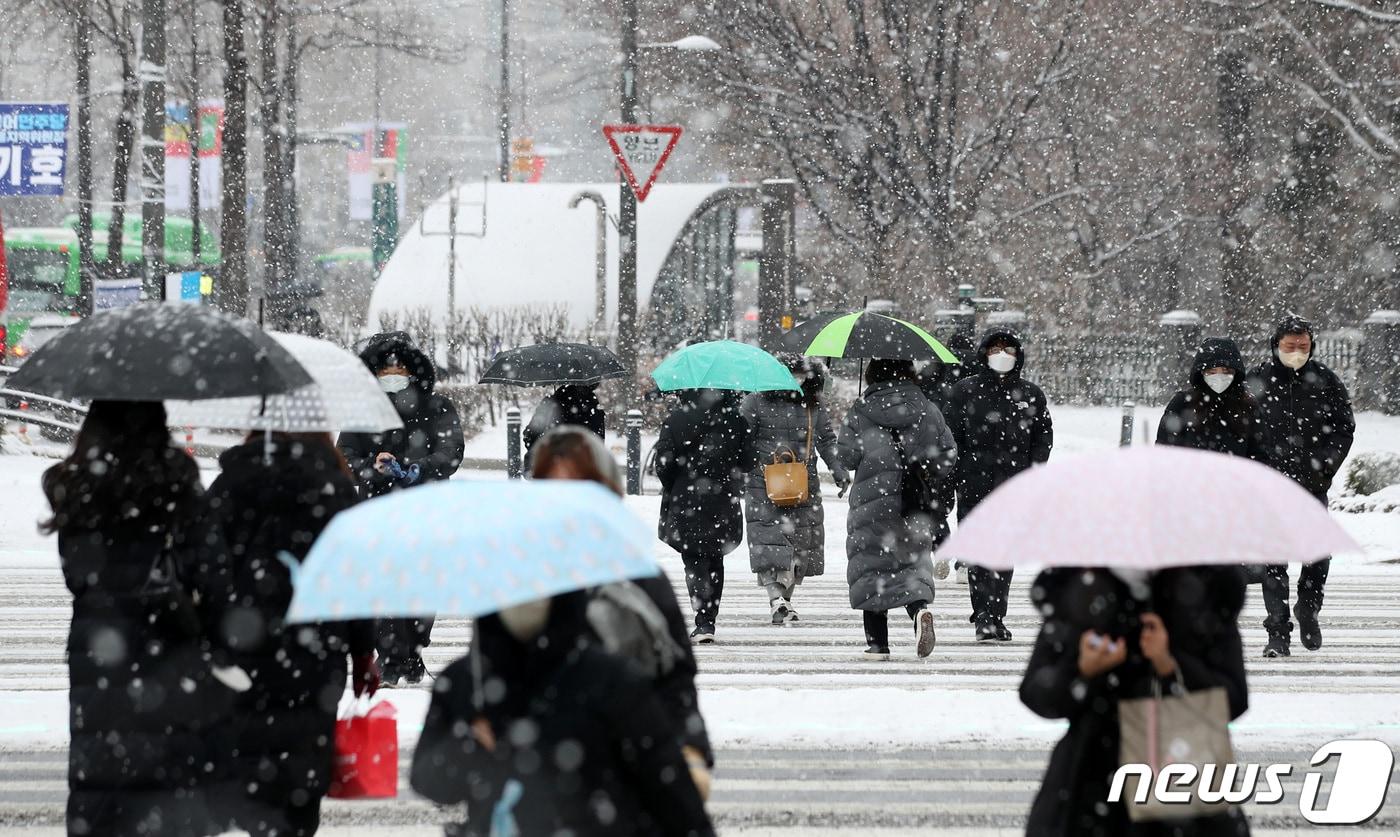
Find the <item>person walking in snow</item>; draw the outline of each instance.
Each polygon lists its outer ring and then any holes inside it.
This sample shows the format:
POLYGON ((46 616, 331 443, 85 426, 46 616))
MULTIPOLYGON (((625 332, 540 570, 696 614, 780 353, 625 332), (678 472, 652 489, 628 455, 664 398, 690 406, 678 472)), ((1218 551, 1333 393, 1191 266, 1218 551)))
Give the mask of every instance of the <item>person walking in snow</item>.
POLYGON ((950 477, 958 456, 952 435, 935 407, 918 391, 912 361, 875 359, 867 370, 869 385, 849 411, 838 438, 838 458, 853 477, 847 533, 847 574, 851 607, 862 611, 868 654, 889 655, 887 611, 904 607, 914 623, 917 656, 928 657, 935 645, 933 614, 928 608, 934 598, 932 551, 939 482, 950 477))
POLYGON ((826 464, 843 494, 850 484, 849 475, 837 456, 835 431, 821 397, 825 382, 824 369, 817 361, 789 355, 784 360, 801 387, 801 392, 779 391, 748 394, 739 409, 747 428, 746 450, 749 467, 743 505, 751 569, 769 597, 771 622, 776 625, 799 619, 792 602, 794 590, 805 578, 823 575, 825 546, 824 513, 817 467, 818 455, 826 464), (769 498, 763 468, 785 451, 806 464, 810 499, 801 505, 780 508, 769 498))
POLYGON ((1199 348, 1193 361, 1187 388, 1177 392, 1166 407, 1160 421, 1156 440, 1157 444, 1187 447, 1259 460, 1264 457, 1256 424, 1256 404, 1245 383, 1246 372, 1242 356, 1234 341, 1226 338, 1208 338, 1199 348))
POLYGON ((527 471, 531 469, 534 448, 538 440, 555 427, 563 425, 581 426, 587 428, 601 439, 605 439, 606 416, 597 396, 597 384, 570 384, 559 387, 540 402, 527 425, 522 432, 522 442, 524 449, 524 464, 527 471))
MULTIPOLYGON (((361 360, 374 373, 404 422, 404 427, 379 434, 342 433, 337 443, 360 487, 361 496, 372 497, 451 477, 461 465, 466 445, 456 408, 447 398, 435 393, 436 371, 431 359, 414 345, 406 332, 388 332, 370 338, 361 352, 361 360)), ((383 684, 392 687, 403 681, 412 684, 420 683, 426 673, 420 650, 431 643, 432 616, 415 619, 385 619, 378 622, 378 643, 383 684)))
POLYGON ((1062 568, 1042 572, 1032 586, 1032 599, 1044 620, 1019 689, 1022 704, 1044 718, 1069 721, 1068 731, 1055 747, 1027 820, 1026 837, 1249 837, 1249 824, 1238 806, 1217 815, 1183 820, 1130 822, 1125 801, 1108 802, 1112 778, 1120 765, 1119 701, 1222 687, 1226 692, 1232 720, 1248 709, 1248 692, 1238 620, 1244 597, 1244 580, 1238 567, 1177 567, 1151 575, 1125 570, 1062 568))
MULTIPOLYGON (((1311 493, 1325 507, 1329 489, 1352 446, 1356 426, 1347 389, 1338 376, 1314 357, 1316 340, 1311 324, 1301 317, 1289 316, 1280 321, 1271 342, 1271 356, 1250 373, 1248 387, 1258 406, 1258 425, 1263 438, 1264 461, 1311 493)), ((1263 596, 1267 612, 1265 624, 1269 637, 1264 653, 1266 657, 1289 656, 1293 624, 1289 617, 1289 578, 1287 564, 1267 566, 1263 580, 1263 596)), ((1327 558, 1302 567, 1297 586, 1297 600, 1292 610, 1305 649, 1318 650, 1322 643, 1319 619, 1331 558, 1327 558)))
POLYGON ((241 628, 230 640, 233 659, 250 677, 252 687, 237 696, 233 720, 238 748, 232 766, 245 796, 234 805, 234 823, 256 837, 310 837, 319 829, 321 800, 328 792, 333 769, 336 713, 351 667, 354 694, 373 693, 378 684, 373 620, 290 626, 283 622, 293 594, 291 574, 280 557, 288 554, 300 562, 333 516, 356 502, 356 486, 345 461, 327 433, 272 434, 269 440, 255 431, 244 444, 228 449, 219 458, 221 472, 209 488, 210 516, 229 548, 228 572, 231 584, 230 623, 241 628))
POLYGON ((713 643, 724 582, 724 558, 743 540, 744 524, 740 503, 744 475, 747 429, 733 393, 720 390, 679 391, 677 404, 663 422, 655 448, 656 473, 663 487, 658 530, 659 538, 680 553, 685 567, 687 588, 694 613, 693 642, 713 643))
MULTIPOLYGON (((1022 377, 1025 358, 1022 342, 1012 330, 994 327, 984 334, 974 358, 980 371, 961 380, 953 389, 945 416, 956 442, 959 453, 956 476, 957 514, 960 522, 998 486, 1035 464, 1047 462, 1054 442, 1052 422, 1045 395, 1038 386, 1022 377)), ((969 566, 969 583, 973 622, 978 640, 1009 641, 1013 636, 1004 623, 1013 572, 969 566)))
POLYGON ((229 669, 223 630, 230 612, 225 570, 226 551, 218 529, 209 523, 197 465, 184 451, 172 445, 162 403, 94 401, 68 457, 44 472, 42 487, 53 513, 40 529, 57 536, 62 575, 74 599, 67 648, 70 718, 67 823, 69 834, 126 837, 155 834, 183 837, 223 833, 228 825, 219 812, 239 791, 226 774, 234 743, 230 723, 235 692, 220 679, 229 669))

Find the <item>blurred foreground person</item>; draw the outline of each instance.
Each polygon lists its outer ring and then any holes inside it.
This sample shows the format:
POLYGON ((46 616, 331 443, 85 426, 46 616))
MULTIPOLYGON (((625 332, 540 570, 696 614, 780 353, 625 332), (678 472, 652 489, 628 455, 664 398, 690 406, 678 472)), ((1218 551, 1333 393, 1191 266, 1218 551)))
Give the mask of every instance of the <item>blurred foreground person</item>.
POLYGON ((434 694, 414 756, 411 781, 416 792, 439 804, 467 803, 468 821, 447 828, 448 835, 556 835, 626 837, 633 835, 710 835, 714 832, 672 732, 671 722, 649 684, 628 661, 597 648, 587 629, 588 593, 575 592, 510 608, 476 620, 471 652, 445 669, 434 685, 434 694))
POLYGON ((237 697, 234 715, 237 752, 232 766, 245 796, 234 806, 234 823, 257 837, 310 837, 319 828, 321 800, 328 793, 333 767, 336 716, 347 677, 347 658, 353 661, 355 695, 375 691, 374 621, 287 626, 283 621, 293 596, 292 577, 279 556, 288 554, 301 563, 318 535, 336 514, 355 503, 355 482, 328 433, 264 434, 254 432, 244 444, 226 450, 219 458, 221 473, 209 488, 210 513, 228 546, 233 600, 228 611, 229 643, 236 662, 251 677, 251 688, 237 697))
POLYGON ((937 409, 922 395, 914 381, 914 369, 911 360, 872 360, 867 371, 869 384, 862 397, 852 405, 838 439, 838 453, 842 464, 853 475, 847 537, 847 573, 851 607, 862 611, 868 654, 890 654, 887 611, 903 607, 914 622, 917 655, 926 658, 935 646, 934 619, 928 607, 935 598, 932 557, 940 482, 950 476, 958 455, 952 437, 937 409))
POLYGON ((1033 584, 1032 597, 1044 620, 1020 688, 1021 702, 1043 718, 1069 720, 1069 730, 1054 750, 1027 822, 1027 837, 1242 837, 1249 834, 1248 822, 1237 807, 1216 816, 1157 822, 1130 822, 1126 802, 1107 802, 1112 779, 1120 764, 1119 700, 1154 696, 1154 684, 1162 696, 1220 687, 1226 691, 1231 719, 1240 717, 1249 705, 1238 616, 1243 603, 1244 581, 1238 567, 1178 567, 1149 575, 1141 571, 1067 568, 1044 571, 1033 584))
POLYGON ((690 637, 697 643, 713 643, 724 582, 724 558, 743 540, 744 524, 740 503, 743 481, 747 429, 733 392, 707 389, 679 391, 677 403, 662 425, 655 448, 656 472, 663 489, 658 529, 661 540, 679 552, 685 567, 687 588, 693 610, 695 627, 690 637))
MULTIPOLYGON (((1271 357, 1253 370, 1248 385, 1258 405, 1258 420, 1263 437, 1265 462, 1303 487, 1326 507, 1328 492, 1353 443, 1355 423, 1348 391, 1337 375, 1314 358, 1315 338, 1309 321, 1291 315, 1280 322, 1273 337, 1271 357)), ((1286 563, 1267 567, 1263 579, 1263 596, 1267 612, 1265 623, 1269 638, 1264 657, 1289 656, 1293 624, 1289 617, 1289 577, 1286 563)), ((1305 649, 1318 650, 1322 642, 1319 620, 1331 558, 1302 566, 1297 587, 1297 600, 1292 611, 1305 649)))
POLYGON ((585 427, 601 439, 605 438, 606 415, 597 397, 598 384, 570 384, 561 386, 540 402, 522 433, 526 469, 530 471, 536 443, 553 428, 563 425, 571 425, 585 427))
MULTIPOLYGON (((376 376, 404 422, 404 427, 379 434, 343 433, 337 442, 364 497, 372 497, 430 482, 449 479, 463 461, 465 443, 457 411, 448 399, 434 392, 436 373, 433 363, 403 332, 388 332, 371 337, 361 353, 361 359, 376 376)), ((416 619, 395 618, 378 621, 378 647, 383 680, 386 686, 420 683, 426 673, 420 651, 431 642, 432 616, 416 619)))
MULTIPOLYGON (((594 589, 588 617, 590 635, 611 650, 630 659, 650 678, 667 714, 701 796, 708 799, 714 756, 703 717, 700 713, 696 686, 697 664, 686 637, 685 621, 671 583, 663 571, 653 576, 594 589)), ((536 479, 585 480, 601 484, 622 498, 624 494, 622 470, 600 439, 584 428, 566 425, 549 432, 540 442, 532 476, 536 479)))
POLYGON ((740 411, 747 428, 748 487, 744 494, 744 512, 751 569, 769 596, 771 622, 778 625, 799 619, 791 600, 796 588, 806 578, 824 574, 825 541, 824 514, 817 465, 818 456, 825 461, 842 493, 850 486, 850 477, 838 458, 830 415, 820 400, 825 381, 823 368, 816 361, 796 356, 783 358, 802 390, 752 393, 744 397, 740 411), (798 505, 780 507, 769 497, 764 468, 786 453, 805 464, 809 499, 798 505))
MULTIPOLYGON (((1008 328, 991 328, 984 334, 975 356, 978 372, 962 379, 953 389, 944 416, 958 446, 957 479, 957 520, 964 520, 995 488, 1031 466, 1048 461, 1053 443, 1053 428, 1046 398, 1039 386, 1022 378, 1025 356, 1021 340, 1008 328)), ((1004 623, 1013 571, 1000 572, 974 566, 968 567, 972 616, 978 640, 1010 641, 1013 636, 1004 623)))
POLYGON ((229 722, 235 692, 218 678, 227 675, 216 629, 225 621, 228 596, 224 546, 217 529, 206 522, 204 500, 196 462, 171 443, 162 403, 93 402, 69 457, 46 471, 41 484, 54 514, 41 528, 57 535, 63 576, 73 596, 71 628, 66 648, 70 683, 70 733, 67 816, 68 834, 98 836, 215 834, 226 830, 213 812, 238 791, 225 778, 232 746, 229 722))
POLYGON ((1156 440, 1157 444, 1181 446, 1259 460, 1264 458, 1256 423, 1256 404, 1246 385, 1244 360, 1235 342, 1225 338, 1207 338, 1198 350, 1193 361, 1187 388, 1177 392, 1165 409, 1160 421, 1156 440))

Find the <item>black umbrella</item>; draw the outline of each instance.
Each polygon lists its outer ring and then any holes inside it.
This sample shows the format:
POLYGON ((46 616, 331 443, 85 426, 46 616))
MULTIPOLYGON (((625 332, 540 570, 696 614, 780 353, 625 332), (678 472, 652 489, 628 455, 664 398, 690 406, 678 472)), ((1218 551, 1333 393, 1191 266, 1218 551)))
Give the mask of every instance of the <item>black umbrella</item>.
POLYGON ((236 319, 205 306, 171 303, 149 303, 98 313, 68 328, 45 343, 7 382, 7 388, 67 399, 148 401, 200 399, 278 394, 313 383, 310 376, 291 354, 249 320, 236 319))
POLYGON ((783 349, 805 355, 821 357, 907 359, 913 360, 937 359, 945 363, 960 363, 959 359, 925 330, 908 321, 870 312, 825 314, 804 322, 785 334, 781 342, 783 349))
POLYGON ((518 348, 498 353, 478 383, 485 384, 507 384, 521 386, 593 385, 607 379, 626 377, 626 373, 616 355, 606 348, 577 343, 551 343, 518 348))

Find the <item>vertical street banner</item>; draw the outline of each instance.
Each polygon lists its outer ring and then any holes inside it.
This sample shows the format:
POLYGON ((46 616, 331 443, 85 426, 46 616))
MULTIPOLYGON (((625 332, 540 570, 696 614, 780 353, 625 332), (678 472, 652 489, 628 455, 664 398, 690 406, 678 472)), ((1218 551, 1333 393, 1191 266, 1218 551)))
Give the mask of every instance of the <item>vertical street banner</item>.
POLYGON ((399 220, 404 220, 406 203, 406 123, 380 122, 378 149, 373 141, 371 123, 355 123, 344 126, 336 132, 346 135, 350 144, 347 154, 347 189, 350 220, 369 221, 373 215, 373 159, 381 157, 391 157, 397 160, 397 211, 399 220))
POLYGON ((192 205, 190 189, 191 166, 194 160, 198 160, 200 180, 200 205, 202 210, 217 209, 221 198, 221 158, 223 111, 222 100, 207 100, 199 104, 196 142, 192 145, 189 134, 190 113, 188 102, 168 102, 166 106, 167 117, 165 132, 166 162, 166 182, 165 205, 167 210, 189 214, 192 205))
POLYGON ((66 142, 70 107, 64 103, 0 103, 0 196, 62 196, 64 192, 64 179, 67 147, 66 142))

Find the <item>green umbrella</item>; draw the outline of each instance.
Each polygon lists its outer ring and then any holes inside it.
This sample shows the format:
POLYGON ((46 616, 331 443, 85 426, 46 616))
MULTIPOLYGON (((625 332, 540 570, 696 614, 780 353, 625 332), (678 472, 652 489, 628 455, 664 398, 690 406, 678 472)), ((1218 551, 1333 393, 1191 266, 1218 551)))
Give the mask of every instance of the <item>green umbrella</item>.
POLYGON ((815 357, 876 358, 922 360, 936 359, 944 363, 957 364, 961 361, 934 337, 914 323, 868 311, 818 317, 803 323, 786 334, 783 339, 784 349, 815 357))
POLYGON ((650 375, 660 390, 715 389, 749 391, 799 390, 793 375, 780 361, 758 347, 732 341, 713 341, 690 345, 670 354, 650 375))

